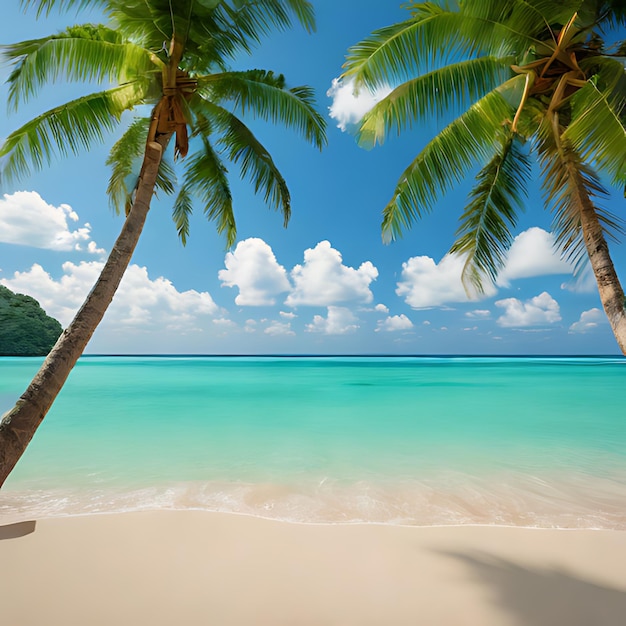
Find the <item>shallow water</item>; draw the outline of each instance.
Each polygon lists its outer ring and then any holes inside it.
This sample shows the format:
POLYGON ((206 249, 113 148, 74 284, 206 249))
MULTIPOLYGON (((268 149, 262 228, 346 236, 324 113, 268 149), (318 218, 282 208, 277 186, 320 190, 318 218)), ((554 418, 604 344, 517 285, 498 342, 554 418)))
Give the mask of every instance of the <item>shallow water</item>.
MULTIPOLYGON (((626 360, 621 358, 516 358, 300 357, 88 357, 81 359, 27 451, 0 494, 0 522, 54 515, 160 508, 190 508, 236 512, 304 522, 369 522, 422 525, 471 523, 574 528, 626 528, 626 360)), ((0 412, 10 407, 35 372, 41 360, 0 358, 0 412)))

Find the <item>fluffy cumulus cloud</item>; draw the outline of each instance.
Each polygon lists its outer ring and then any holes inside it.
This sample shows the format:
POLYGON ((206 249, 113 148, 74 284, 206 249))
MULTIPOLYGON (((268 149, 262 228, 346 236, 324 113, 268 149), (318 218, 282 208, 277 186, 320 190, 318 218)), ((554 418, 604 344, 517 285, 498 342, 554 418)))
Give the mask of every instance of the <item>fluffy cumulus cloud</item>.
POLYGON ((386 331, 386 332, 405 331, 413 328, 413 324, 409 318, 406 315, 402 314, 400 315, 390 316, 383 320, 379 321, 375 332, 386 331))
MULTIPOLYGON (((466 302, 479 297, 477 293, 468 293, 462 283, 461 278, 464 263, 464 259, 458 255, 446 254, 438 264, 431 258, 427 256, 413 257, 403 264, 402 279, 398 284, 396 291, 397 295, 404 298, 406 303, 415 309, 421 309, 442 306, 449 303, 466 302)), ((496 290, 490 283, 485 282, 485 292, 480 297, 488 297, 495 294, 496 290)))
MULTIPOLYGON (((194 329, 198 319, 204 316, 212 316, 218 313, 218 308, 209 293, 192 290, 179 292, 170 281, 162 277, 150 279, 146 268, 135 265, 130 265, 103 322, 107 326, 176 329, 183 331, 194 329)), ((67 261, 63 266, 63 276, 57 281, 39 265, 35 264, 27 272, 16 272, 12 278, 0 280, 2 284, 15 292, 28 294, 38 300, 46 312, 56 318, 66 327, 92 287, 103 266, 101 262, 82 262, 78 265, 67 261)))
POLYGON ((391 87, 382 87, 373 92, 363 88, 356 92, 352 81, 343 82, 335 77, 330 88, 327 92, 327 96, 333 99, 329 111, 330 117, 336 121, 339 128, 344 131, 354 124, 358 123, 365 114, 379 101, 388 95, 391 91, 391 87))
POLYGON ((578 333, 582 333, 582 334, 590 332, 596 329, 599 324, 608 323, 604 314, 599 308, 594 308, 582 312, 579 320, 569 327, 569 332, 573 334, 578 333))
POLYGON ((12 194, 5 194, 0 201, 0 242, 27 246, 58 251, 84 250, 92 254, 103 254, 104 250, 99 248, 91 239, 89 223, 72 228, 71 222, 78 223, 79 217, 67 203, 56 207, 44 201, 38 193, 33 191, 20 191, 12 194))
POLYGON ((250 238, 238 243, 234 251, 226 254, 225 261, 226 269, 220 270, 218 276, 225 286, 239 288, 239 293, 235 299, 235 303, 242 306, 262 306, 275 304, 276 296, 291 289, 285 268, 278 263, 270 246, 260 238, 250 238))
MULTIPOLYGON (((402 278, 397 287, 396 293, 415 309, 419 309, 443 306, 447 304, 481 299, 494 296, 497 292, 497 287, 509 287, 513 280, 545 275, 564 274, 572 274, 574 270, 572 264, 563 260, 554 248, 554 236, 541 228, 533 227, 519 234, 515 239, 509 251, 503 268, 499 274, 495 286, 486 280, 484 284, 485 291, 482 295, 470 289, 469 294, 462 283, 461 278, 464 262, 464 257, 451 254, 444 256, 438 264, 432 258, 425 256, 413 257, 403 264, 402 278)), ((467 315, 477 319, 488 316, 488 312, 476 311, 467 315)), ((580 291, 579 281, 570 289, 580 291)))
POLYGON ((497 285, 508 287, 512 280, 545 275, 570 274, 574 271, 573 265, 562 259, 560 254, 555 250, 555 242, 553 234, 537 227, 532 227, 516 236, 507 255, 504 267, 497 277, 497 285))
POLYGON ((495 305, 500 308, 504 309, 504 314, 496 320, 501 327, 515 328, 519 328, 550 325, 561 320, 560 309, 559 304, 546 291, 531 299, 523 302, 516 298, 510 298, 496 301, 495 305))
POLYGON ((326 319, 320 315, 315 315, 312 323, 305 326, 306 332, 318 332, 330 335, 340 335, 355 332, 359 327, 358 320, 355 316, 348 308, 333 306, 329 306, 326 319))
POLYGON ((366 261, 357 269, 343 265, 340 252, 332 248, 328 241, 322 241, 314 248, 306 250, 304 254, 304 264, 295 266, 291 272, 291 276, 294 283, 294 290, 290 293, 285 302, 288 306, 295 307, 302 305, 317 306, 329 306, 349 302, 368 303, 373 300, 373 295, 370 289, 370 283, 378 277, 378 271, 371 262, 366 261))

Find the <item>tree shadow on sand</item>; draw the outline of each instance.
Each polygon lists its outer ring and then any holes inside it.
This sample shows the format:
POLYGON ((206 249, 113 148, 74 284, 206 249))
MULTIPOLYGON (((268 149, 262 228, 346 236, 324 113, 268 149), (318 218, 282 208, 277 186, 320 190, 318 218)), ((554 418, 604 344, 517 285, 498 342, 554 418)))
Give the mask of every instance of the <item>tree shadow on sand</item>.
POLYGON ((0 525, 0 540, 13 539, 28 535, 34 532, 36 527, 36 521, 25 521, 17 523, 4 525, 0 525))
POLYGON ((457 559, 470 568, 478 579, 492 590, 494 602, 506 611, 523 626, 554 626, 563 624, 569 626, 624 626, 626 622, 626 591, 582 579, 565 570, 524 567, 516 563, 484 553, 466 554, 456 552, 440 551, 442 555, 457 559))

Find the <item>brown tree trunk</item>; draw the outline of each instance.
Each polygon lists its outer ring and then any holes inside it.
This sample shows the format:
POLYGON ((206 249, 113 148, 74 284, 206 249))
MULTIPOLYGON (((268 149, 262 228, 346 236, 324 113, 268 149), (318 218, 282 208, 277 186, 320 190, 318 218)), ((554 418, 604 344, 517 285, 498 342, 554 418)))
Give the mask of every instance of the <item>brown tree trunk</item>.
POLYGON ((611 259, 607 242, 595 208, 586 191, 582 190, 580 196, 582 207, 580 214, 584 241, 592 269, 596 280, 601 301, 612 330, 622 353, 626 355, 626 302, 624 292, 611 259))
POLYGON ((169 137, 163 137, 161 142, 148 142, 132 208, 126 219, 121 232, 96 283, 72 322, 62 334, 28 387, 12 409, 5 414, 0 425, 0 488, 23 453, 65 382, 68 376, 104 315, 128 266, 144 225, 154 190, 163 151, 169 137))

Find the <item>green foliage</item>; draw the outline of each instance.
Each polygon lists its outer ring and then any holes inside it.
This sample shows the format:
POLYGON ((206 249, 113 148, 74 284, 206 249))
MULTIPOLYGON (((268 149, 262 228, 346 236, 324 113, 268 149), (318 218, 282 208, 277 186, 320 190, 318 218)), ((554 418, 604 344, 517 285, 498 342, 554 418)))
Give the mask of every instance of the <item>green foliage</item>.
POLYGON ((176 132, 176 154, 185 155, 190 147, 193 155, 180 165, 180 186, 171 162, 174 145, 163 155, 156 187, 165 194, 176 196, 172 217, 183 244, 189 235, 189 217, 197 200, 207 216, 224 233, 230 246, 237 236, 226 162, 233 162, 272 208, 281 210, 286 224, 292 210, 287 186, 270 154, 245 123, 245 117, 258 118, 293 130, 320 150, 326 142, 325 120, 316 110, 312 89, 305 86, 289 87, 284 76, 267 70, 229 71, 229 63, 243 52, 248 53, 274 29, 283 30, 298 21, 309 33, 315 28, 313 5, 307 0, 93 0, 22 0, 21 5, 46 16, 53 8, 64 10, 98 7, 109 20, 109 25, 77 25, 51 36, 1 47, 2 56, 13 67, 8 79, 10 108, 37 97, 41 89, 57 81, 105 83, 106 88, 46 111, 9 135, 0 147, 0 181, 10 181, 49 164, 56 156, 86 150, 128 119, 123 113, 148 106, 153 114, 135 116, 111 150, 107 163, 112 170, 107 191, 112 205, 117 211, 130 208, 146 143, 164 135, 164 146, 176 132))
POLYGON ((51 349, 62 332, 62 328, 59 322, 53 318, 49 317, 34 298, 20 294, 16 294, 0 284, 0 356, 45 356, 51 349))
POLYGON ((30 40, 2 47, 3 56, 15 66, 9 78, 9 105, 13 110, 17 109, 21 101, 26 101, 36 94, 43 85, 57 82, 61 76, 67 80, 83 82, 115 82, 124 83, 136 77, 156 70, 149 51, 123 39, 118 31, 104 26, 87 24, 79 26, 73 26, 58 34, 35 40, 30 40))
POLYGON ((512 230, 517 225, 517 213, 523 210, 523 194, 530 176, 530 163, 522 148, 519 138, 514 135, 503 133, 501 149, 495 153, 491 160, 477 175, 477 183, 471 194, 471 200, 460 219, 460 225, 457 232, 458 238, 452 247, 450 252, 462 254, 467 259, 464 270, 463 282, 472 284, 481 292, 485 275, 494 282, 505 261, 507 251, 513 241, 514 236, 512 230))
POLYGON ((402 231, 425 213, 430 211, 442 193, 461 181, 476 164, 488 159, 499 146, 498 140, 502 127, 502 119, 512 114, 512 108, 497 91, 493 91, 470 107, 466 112, 450 124, 428 144, 404 172, 390 201, 383 211, 383 238, 387 240, 399 236, 402 231))
MULTIPOLYGON (((605 194, 598 180, 602 174, 626 194, 626 74, 622 58, 625 42, 615 42, 608 51, 601 37, 609 28, 626 23, 626 5, 618 0, 437 0, 408 2, 409 20, 377 30, 348 51, 343 78, 353 80, 358 89, 392 85, 392 92, 373 107, 361 120, 358 139, 366 148, 383 141, 391 129, 406 130, 416 122, 444 116, 457 116, 414 159, 402 174, 390 201, 383 211, 382 235, 386 241, 399 236, 434 205, 453 185, 463 180, 472 169, 481 167, 463 214, 452 251, 466 256, 463 281, 481 290, 483 281, 495 279, 513 239, 512 232, 528 180, 530 152, 535 151, 542 166, 542 182, 547 206, 554 212, 554 228, 560 248, 567 257, 580 262, 584 248, 580 215, 587 201, 605 194)), ((594 207, 602 228, 611 237, 620 232, 620 219, 599 207, 594 207)))

